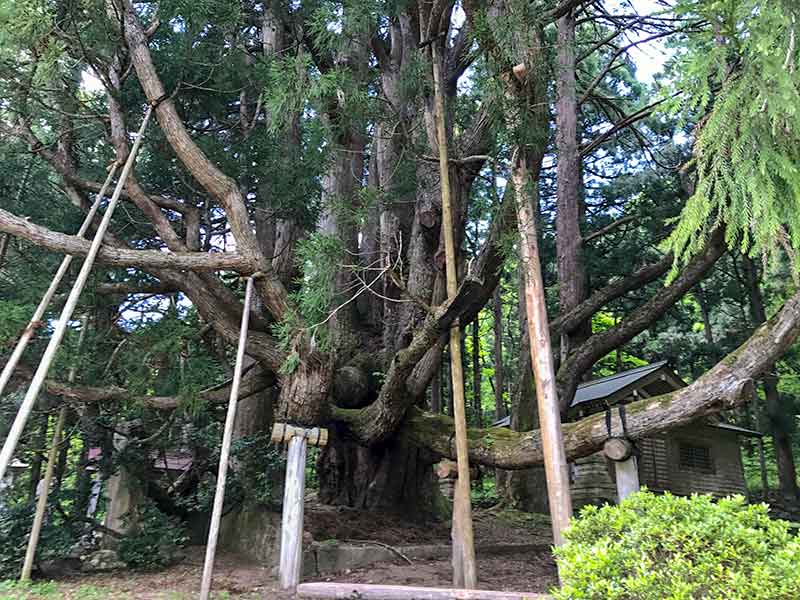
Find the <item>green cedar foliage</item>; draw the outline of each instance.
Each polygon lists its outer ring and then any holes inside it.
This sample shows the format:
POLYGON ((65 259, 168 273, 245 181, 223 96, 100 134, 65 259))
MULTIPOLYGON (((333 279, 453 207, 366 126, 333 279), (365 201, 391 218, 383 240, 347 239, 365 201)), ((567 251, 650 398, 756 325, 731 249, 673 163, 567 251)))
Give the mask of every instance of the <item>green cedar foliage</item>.
POLYGON ((797 32, 800 5, 792 1, 737 0, 685 0, 679 10, 685 15, 709 22, 711 26, 687 38, 673 66, 675 98, 669 105, 672 111, 700 121, 696 127, 693 165, 697 179, 696 187, 666 245, 676 256, 675 275, 680 266, 702 249, 711 231, 724 225, 728 244, 752 255, 769 255, 782 245, 792 256, 800 246, 800 168, 800 78, 797 72, 798 63, 797 32))

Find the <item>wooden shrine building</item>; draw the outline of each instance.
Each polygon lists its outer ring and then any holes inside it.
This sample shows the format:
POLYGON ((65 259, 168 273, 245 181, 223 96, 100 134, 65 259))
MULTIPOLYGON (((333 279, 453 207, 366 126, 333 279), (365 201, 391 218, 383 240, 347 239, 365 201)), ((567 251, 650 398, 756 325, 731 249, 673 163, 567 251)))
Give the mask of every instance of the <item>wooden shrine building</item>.
MULTIPOLYGON (((706 493, 721 497, 733 494, 748 495, 741 456, 741 437, 762 437, 761 433, 726 423, 722 419, 706 417, 689 425, 638 440, 636 445, 638 452, 637 460, 640 484, 655 492, 670 492, 676 495, 688 495, 692 493, 706 493)), ((687 385, 667 364, 665 360, 580 384, 568 412, 568 421, 574 421, 619 405, 677 390, 687 385)), ((613 503, 617 501, 614 464, 599 452, 570 463, 570 477, 573 503, 576 508, 589 504, 613 503)), ((542 501, 536 510, 546 510, 546 492, 542 492, 542 501)), ((510 422, 508 418, 496 422, 497 426, 508 426, 510 422)))

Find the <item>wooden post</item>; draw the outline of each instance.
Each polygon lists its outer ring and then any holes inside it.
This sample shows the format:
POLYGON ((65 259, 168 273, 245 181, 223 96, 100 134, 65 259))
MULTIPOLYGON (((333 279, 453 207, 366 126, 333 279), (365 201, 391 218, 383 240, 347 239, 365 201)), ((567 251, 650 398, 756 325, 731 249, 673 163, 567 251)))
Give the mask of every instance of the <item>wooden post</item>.
POLYGON ((200 600, 208 600, 210 594, 216 550, 224 502, 225 488, 232 438, 236 415, 239 391, 243 367, 253 289, 253 277, 249 277, 247 281, 235 366, 224 430, 219 462, 216 489, 206 549, 200 596, 200 600))
MULTIPOLYGON (((453 550, 452 559, 454 570, 454 586, 465 588, 477 588, 477 576, 470 494, 470 475, 468 451, 460 325, 457 320, 450 329, 449 343, 451 367, 453 414, 455 425, 456 451, 458 474, 454 496, 452 535, 453 539, 453 550)), ((436 129, 439 154, 440 180, 442 203, 442 226, 445 248, 447 293, 449 298, 455 297, 458 291, 457 270, 449 176, 449 164, 440 58, 437 40, 430 45, 433 67, 436 129)))
POLYGON ((136 139, 102 219, 97 229, 89 250, 61 313, 50 340, 32 380, 0 452, 0 481, 3 478, 34 405, 65 332, 90 273, 126 181, 131 170, 143 138, 144 131, 149 121, 153 108, 152 104, 148 109, 143 120, 136 139))
POLYGON ((307 429, 277 422, 273 427, 271 438, 273 442, 278 443, 288 440, 288 449, 282 515, 281 544, 279 570, 280 584, 283 589, 295 589, 299 583, 302 570, 302 541, 303 535, 306 455, 308 442, 316 446, 326 446, 328 437, 327 430, 319 428, 307 429))
POLYGON ((66 406, 62 406, 59 411, 53 434, 52 443, 50 448, 44 477, 41 484, 34 519, 29 537, 26 553, 21 574, 20 581, 30 581, 32 568, 42 526, 57 455, 67 410, 66 406))
POLYGON ((639 491, 640 487, 637 459, 634 455, 625 460, 613 463, 615 464, 616 483, 619 501, 621 502, 630 495, 639 491))
MULTIPOLYGON (((65 403, 60 408, 55 426, 41 490, 38 499, 34 518, 29 538, 20 579, 22 581, 30 580, 34 560, 43 522, 53 474, 67 412, 67 407, 65 403)), ((77 345, 78 353, 84 342, 88 319, 84 316, 82 320, 82 324, 77 345)), ((74 383, 77 371, 76 362, 73 362, 68 374, 68 380, 70 384, 74 383)))
POLYGON ((302 570, 302 542, 304 518, 305 478, 305 468, 307 448, 307 443, 304 437, 294 436, 289 441, 288 449, 282 519, 280 559, 280 584, 283 589, 294 589, 299 583, 302 570))
POLYGON ((525 298, 533 373, 535 378, 539 418, 553 536, 555 545, 564 544, 563 531, 569 524, 572 513, 571 499, 566 457, 562 433, 559 405, 555 382, 555 375, 542 277, 535 217, 531 200, 538 197, 535 191, 536 182, 531 181, 524 152, 517 148, 512 159, 512 172, 517 208, 517 222, 520 235, 520 256, 525 277, 525 298))
MULTIPOLYGON (((35 333, 46 311, 73 259, 73 255, 67 255, 63 259, 48 288, 4 367, 0 377, 0 397, 3 392, 28 344, 35 333)), ((97 211, 110 183, 118 168, 118 163, 114 162, 111 166, 108 175, 76 235, 79 239, 83 237, 94 219, 97 211)))

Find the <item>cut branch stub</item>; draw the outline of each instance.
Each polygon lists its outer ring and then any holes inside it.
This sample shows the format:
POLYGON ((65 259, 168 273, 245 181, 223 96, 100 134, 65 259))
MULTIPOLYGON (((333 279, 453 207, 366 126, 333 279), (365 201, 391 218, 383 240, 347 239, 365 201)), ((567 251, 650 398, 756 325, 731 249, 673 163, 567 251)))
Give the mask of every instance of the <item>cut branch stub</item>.
POLYGON ((614 437, 607 440, 604 445, 603 450, 606 457, 614 461, 625 461, 633 455, 633 444, 627 439, 619 437, 614 437))
POLYGON ((305 438, 310 445, 318 447, 323 447, 327 445, 328 439, 328 430, 323 428, 316 427, 312 428, 303 428, 284 423, 274 423, 270 439, 277 444, 287 442, 293 437, 300 437, 305 438))

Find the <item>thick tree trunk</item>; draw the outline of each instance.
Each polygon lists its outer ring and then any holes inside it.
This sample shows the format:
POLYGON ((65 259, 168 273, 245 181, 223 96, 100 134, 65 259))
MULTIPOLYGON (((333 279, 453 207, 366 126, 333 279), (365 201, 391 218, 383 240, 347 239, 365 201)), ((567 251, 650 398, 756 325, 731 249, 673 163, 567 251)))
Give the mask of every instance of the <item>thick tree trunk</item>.
MULTIPOLYGON (((557 193, 556 240, 560 309, 563 315, 587 299, 587 277, 584 265, 580 224, 583 217, 582 188, 582 167, 577 133, 578 127, 578 106, 576 92, 575 61, 575 14, 571 11, 557 21, 557 75, 556 84, 557 98, 556 121, 557 173, 557 193)), ((581 322, 574 329, 561 332, 561 357, 564 362, 570 350, 585 341, 591 334, 591 323, 588 319, 581 322)))
MULTIPOLYGON (((768 422, 774 445, 777 464, 780 490, 784 496, 798 498, 797 473, 792 448, 791 432, 795 415, 788 410, 789 404, 782 403, 778 389, 779 380, 775 373, 775 365, 770 365, 769 370, 762 379, 766 400, 766 411, 768 422)), ((743 254, 743 263, 750 301, 751 315, 754 325, 758 326, 766 321, 766 314, 756 266, 750 258, 743 254)))
POLYGON ((437 459, 433 454, 419 447, 398 439, 373 447, 361 446, 333 432, 329 442, 320 455, 318 466, 320 487, 319 498, 323 503, 366 509, 396 512, 417 520, 444 516, 446 510, 432 466, 437 459))

